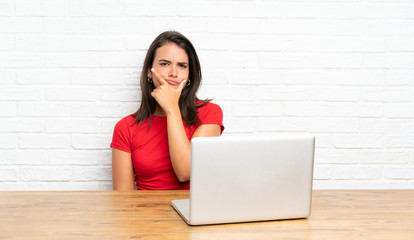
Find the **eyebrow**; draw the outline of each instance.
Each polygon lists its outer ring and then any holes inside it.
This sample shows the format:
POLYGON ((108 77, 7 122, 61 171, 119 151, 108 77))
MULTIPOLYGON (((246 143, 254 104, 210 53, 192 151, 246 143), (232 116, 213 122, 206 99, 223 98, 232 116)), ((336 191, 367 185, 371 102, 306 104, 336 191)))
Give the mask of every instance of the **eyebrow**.
MULTIPOLYGON (((171 61, 165 59, 161 59, 157 62, 164 62, 171 63, 171 61)), ((188 63, 186 62, 177 62, 180 64, 184 64, 188 65, 188 63)))

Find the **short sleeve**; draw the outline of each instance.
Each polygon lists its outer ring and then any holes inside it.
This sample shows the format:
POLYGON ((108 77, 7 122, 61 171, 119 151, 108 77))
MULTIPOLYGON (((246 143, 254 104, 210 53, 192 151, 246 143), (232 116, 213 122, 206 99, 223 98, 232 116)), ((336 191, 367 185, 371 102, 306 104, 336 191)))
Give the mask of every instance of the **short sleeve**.
POLYGON ((131 153, 130 134, 129 129, 129 125, 127 119, 128 118, 123 118, 115 125, 112 140, 110 147, 118 149, 127 152, 131 153))
POLYGON ((206 124, 216 124, 220 126, 221 128, 221 134, 224 130, 223 119, 223 112, 220 106, 216 104, 212 103, 208 103, 202 107, 199 108, 199 115, 198 115, 201 121, 201 125, 206 124))

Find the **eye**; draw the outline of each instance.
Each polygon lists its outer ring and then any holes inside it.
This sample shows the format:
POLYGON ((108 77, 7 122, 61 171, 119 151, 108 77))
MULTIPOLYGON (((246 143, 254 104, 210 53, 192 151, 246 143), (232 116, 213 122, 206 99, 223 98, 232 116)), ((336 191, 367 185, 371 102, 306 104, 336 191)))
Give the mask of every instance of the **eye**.
POLYGON ((168 63, 166 62, 161 62, 160 65, 163 66, 168 66, 168 63))
POLYGON ((183 68, 187 68, 187 64, 185 63, 181 63, 180 62, 179 67, 183 68))

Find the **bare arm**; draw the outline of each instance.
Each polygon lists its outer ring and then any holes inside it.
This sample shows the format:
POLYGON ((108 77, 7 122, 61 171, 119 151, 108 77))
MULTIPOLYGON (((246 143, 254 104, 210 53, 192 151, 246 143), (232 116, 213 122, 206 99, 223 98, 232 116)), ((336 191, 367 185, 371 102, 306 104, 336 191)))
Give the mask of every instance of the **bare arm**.
MULTIPOLYGON (((185 132, 184 127, 179 110, 175 110, 174 112, 167 114, 167 124, 168 134, 169 148, 171 160, 175 173, 177 177, 181 182, 185 182, 190 180, 191 159, 191 145, 189 141, 185 132)), ((220 136, 221 131, 221 127, 216 124, 205 124, 207 125, 202 125, 197 128, 192 137, 199 137, 220 136)))
MULTIPOLYGON (((186 134, 181 116, 180 110, 178 104, 179 97, 187 81, 182 81, 177 89, 172 88, 169 85, 155 69, 151 69, 151 70, 155 76, 154 80, 159 81, 160 85, 152 92, 152 96, 156 99, 157 102, 167 115, 167 125, 169 148, 171 162, 175 173, 180 182, 185 182, 190 180, 191 158, 191 146, 186 134)), ((199 126, 194 133, 193 137, 220 136, 221 128, 218 124, 208 124, 199 126)))
POLYGON ((112 174, 113 190, 135 190, 134 179, 134 174, 132 161, 131 154, 127 152, 114 148, 112 148, 112 174))

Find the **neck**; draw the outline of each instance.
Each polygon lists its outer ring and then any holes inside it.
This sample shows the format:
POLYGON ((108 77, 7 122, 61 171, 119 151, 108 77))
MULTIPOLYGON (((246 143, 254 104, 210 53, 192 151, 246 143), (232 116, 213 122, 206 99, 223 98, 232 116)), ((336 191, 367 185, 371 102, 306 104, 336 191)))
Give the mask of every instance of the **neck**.
POLYGON ((156 108, 153 114, 155 116, 162 116, 160 117, 166 116, 166 114, 164 110, 159 106, 159 103, 158 105, 157 103, 156 108))

